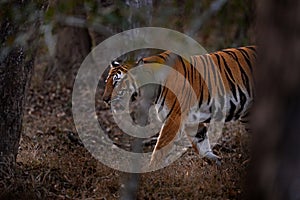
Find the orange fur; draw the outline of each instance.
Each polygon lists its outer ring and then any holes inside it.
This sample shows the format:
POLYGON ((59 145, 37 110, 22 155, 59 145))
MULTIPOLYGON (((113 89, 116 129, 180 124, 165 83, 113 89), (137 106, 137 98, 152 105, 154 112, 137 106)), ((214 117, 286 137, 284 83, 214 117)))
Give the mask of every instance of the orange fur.
MULTIPOLYGON (((147 57, 142 59, 143 63, 156 63, 168 65, 174 69, 180 74, 170 72, 165 81, 165 85, 160 94, 160 98, 164 100, 164 104, 169 110, 169 114, 160 131, 159 137, 152 155, 152 162, 157 163, 164 157, 163 153, 159 155, 155 152, 172 143, 177 133, 182 126, 181 121, 185 121, 192 107, 196 105, 208 104, 211 99, 216 97, 229 96, 233 99, 231 103, 237 98, 241 103, 236 105, 229 104, 234 108, 230 108, 230 112, 227 117, 229 120, 240 119, 247 115, 254 95, 252 67, 254 66, 256 58, 256 49, 253 45, 248 47, 232 48, 204 55, 191 56, 188 61, 176 55, 169 51, 164 52, 158 55, 147 57), (175 90, 171 92, 168 88, 170 85, 175 90), (245 109, 239 112, 238 108, 242 109, 245 105, 245 109), (192 87, 188 87, 188 82, 192 87), (181 78, 179 74, 185 78, 181 78), (196 96, 193 96, 193 91, 196 96)), ((121 70, 127 74, 128 67, 120 66, 110 70, 105 89, 104 96, 106 98, 112 95, 113 87, 112 77, 116 71, 121 70)), ((198 149, 195 146, 192 141, 193 148, 198 149)))

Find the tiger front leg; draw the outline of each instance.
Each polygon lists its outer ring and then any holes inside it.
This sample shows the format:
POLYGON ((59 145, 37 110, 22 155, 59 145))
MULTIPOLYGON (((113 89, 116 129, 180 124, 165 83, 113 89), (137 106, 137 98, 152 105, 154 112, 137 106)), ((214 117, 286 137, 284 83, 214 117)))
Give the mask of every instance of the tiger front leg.
POLYGON ((208 135, 207 128, 203 123, 199 124, 196 135, 193 137, 192 138, 192 145, 194 148, 199 154, 199 155, 209 159, 216 162, 218 165, 222 165, 221 164, 220 160, 221 158, 213 153, 210 143, 208 135))
POLYGON ((176 134, 181 131, 180 124, 180 117, 169 117, 165 122, 162 127, 160 131, 158 139, 151 157, 150 166, 161 167, 167 166, 177 156, 177 151, 174 142, 181 134, 176 134))

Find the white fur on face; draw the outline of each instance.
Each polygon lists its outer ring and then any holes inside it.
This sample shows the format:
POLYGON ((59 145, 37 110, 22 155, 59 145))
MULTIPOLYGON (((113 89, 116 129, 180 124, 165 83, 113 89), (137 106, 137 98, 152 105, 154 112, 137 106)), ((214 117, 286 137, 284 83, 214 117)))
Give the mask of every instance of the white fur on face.
POLYGON ((113 85, 115 86, 117 82, 119 82, 124 76, 123 72, 119 71, 113 76, 113 85))

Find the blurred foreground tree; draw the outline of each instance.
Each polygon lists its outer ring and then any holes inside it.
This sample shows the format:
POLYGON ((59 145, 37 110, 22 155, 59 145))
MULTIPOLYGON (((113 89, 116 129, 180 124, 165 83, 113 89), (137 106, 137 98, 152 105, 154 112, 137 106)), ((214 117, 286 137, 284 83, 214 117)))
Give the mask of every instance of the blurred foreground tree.
POLYGON ((37 48, 36 44, 38 36, 39 20, 40 12, 45 6, 45 1, 37 1, 35 2, 27 0, 28 1, 6 1, 0 3, 1 7, 0 28, 0 39, 1 43, 0 54, 0 132, 0 170, 4 165, 9 168, 9 162, 14 162, 18 151, 20 136, 21 135, 23 111, 26 87, 31 75, 35 53, 37 48))
MULTIPOLYGON (((126 0, 125 2, 129 9, 127 15, 126 22, 127 20, 127 26, 123 27, 125 31, 127 29, 138 28, 147 26, 151 26, 153 4, 152 0, 126 0)), ((121 192, 121 200, 126 200, 137 199, 138 188, 139 184, 139 173, 127 173, 123 175, 123 180, 121 184, 123 186, 121 192)), ((143 152, 143 146, 141 138, 135 138, 132 145, 132 149, 134 152, 141 153, 143 152)), ((130 161, 134 164, 132 166, 134 171, 139 171, 142 165, 139 160, 133 159, 130 161)), ((145 55, 148 53, 145 51, 139 51, 132 54, 128 59, 137 60, 139 56, 145 55)), ((136 114, 136 119, 145 119, 144 122, 148 117, 147 113, 138 112, 136 114)), ((134 43, 134 35, 132 38, 134 43)), ((139 104, 139 99, 137 101, 139 104)))
POLYGON ((300 50, 300 1, 297 0, 277 1, 266 0, 262 1, 257 1, 258 5, 258 18, 259 42, 260 59, 257 69, 257 96, 253 121, 254 134, 253 153, 253 161, 250 176, 249 187, 251 187, 250 191, 250 199, 267 199, 271 200, 282 199, 300 199, 300 103, 300 58, 299 54, 300 50))

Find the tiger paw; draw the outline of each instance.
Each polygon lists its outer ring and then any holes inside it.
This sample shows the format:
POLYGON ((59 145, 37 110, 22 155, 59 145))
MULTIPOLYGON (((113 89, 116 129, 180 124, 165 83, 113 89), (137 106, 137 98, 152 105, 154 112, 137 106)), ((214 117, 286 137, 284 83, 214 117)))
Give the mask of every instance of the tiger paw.
POLYGON ((219 166, 221 166, 221 157, 220 157, 216 155, 211 151, 209 151, 205 153, 204 157, 214 162, 219 166))

